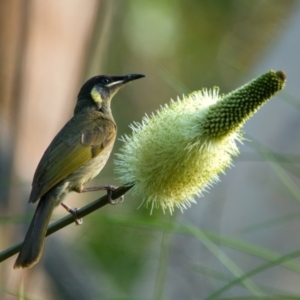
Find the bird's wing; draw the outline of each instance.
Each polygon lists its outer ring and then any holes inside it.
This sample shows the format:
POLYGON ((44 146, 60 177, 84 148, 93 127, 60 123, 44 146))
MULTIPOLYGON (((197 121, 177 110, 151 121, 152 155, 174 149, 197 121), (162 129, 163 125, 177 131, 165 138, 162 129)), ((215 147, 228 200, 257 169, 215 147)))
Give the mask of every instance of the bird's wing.
POLYGON ((54 139, 45 152, 39 164, 35 173, 32 185, 32 189, 29 202, 35 202, 53 187, 91 159, 100 154, 107 145, 114 141, 116 133, 116 129, 115 125, 111 120, 103 119, 99 123, 99 118, 92 123, 90 119, 88 124, 86 118, 82 120, 76 120, 74 116, 62 129, 58 135, 54 139), (81 130, 75 127, 74 124, 80 124, 81 130), (93 124, 92 128, 89 128, 91 123, 93 124))

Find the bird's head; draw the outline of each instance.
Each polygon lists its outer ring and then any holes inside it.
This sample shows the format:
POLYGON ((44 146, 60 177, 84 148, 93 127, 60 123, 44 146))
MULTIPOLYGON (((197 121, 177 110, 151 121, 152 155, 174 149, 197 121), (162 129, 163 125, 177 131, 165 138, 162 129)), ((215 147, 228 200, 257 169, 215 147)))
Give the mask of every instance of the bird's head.
POLYGON ((134 80, 145 77, 144 75, 140 74, 131 74, 123 76, 111 76, 103 75, 95 76, 86 81, 80 90, 78 96, 78 98, 74 113, 80 112, 83 110, 87 110, 92 109, 101 111, 104 113, 110 112, 110 104, 111 100, 118 90, 127 83, 134 80))

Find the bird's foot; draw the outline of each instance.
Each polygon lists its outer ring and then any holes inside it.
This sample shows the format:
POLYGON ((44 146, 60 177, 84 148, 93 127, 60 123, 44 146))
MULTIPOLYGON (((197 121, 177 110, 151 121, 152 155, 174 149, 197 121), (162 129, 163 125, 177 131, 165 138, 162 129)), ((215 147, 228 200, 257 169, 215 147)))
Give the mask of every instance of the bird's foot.
POLYGON ((62 206, 71 214, 72 214, 75 220, 76 225, 81 225, 83 222, 81 218, 79 220, 77 213, 78 208, 74 207, 71 207, 69 206, 65 203, 61 203, 62 206))
POLYGON ((118 203, 122 203, 124 200, 124 195, 123 195, 116 201, 112 199, 112 192, 118 188, 117 186, 109 185, 103 185, 105 186, 93 187, 88 187, 81 190, 82 193, 85 192, 97 191, 102 190, 106 190, 107 192, 108 199, 109 203, 113 205, 118 203))

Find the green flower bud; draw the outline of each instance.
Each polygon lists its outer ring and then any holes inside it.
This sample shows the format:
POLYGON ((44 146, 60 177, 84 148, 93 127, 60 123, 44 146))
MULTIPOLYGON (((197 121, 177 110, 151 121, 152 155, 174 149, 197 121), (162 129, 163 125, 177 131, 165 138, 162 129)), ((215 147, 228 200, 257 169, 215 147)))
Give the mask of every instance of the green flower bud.
POLYGON ((218 88, 198 91, 162 107, 150 117, 146 115, 140 123, 134 123, 130 126, 132 130, 132 135, 122 137, 124 144, 117 155, 116 168, 122 182, 126 184, 134 184, 132 191, 143 199, 143 203, 148 207, 162 207, 163 211, 168 210, 172 213, 175 207, 182 209, 191 205, 195 196, 199 195, 218 180, 218 174, 224 172, 225 168, 231 165, 232 157, 239 153, 236 143, 242 139, 241 127, 267 100, 284 87, 286 77, 282 71, 271 71, 225 96, 220 96, 218 88))

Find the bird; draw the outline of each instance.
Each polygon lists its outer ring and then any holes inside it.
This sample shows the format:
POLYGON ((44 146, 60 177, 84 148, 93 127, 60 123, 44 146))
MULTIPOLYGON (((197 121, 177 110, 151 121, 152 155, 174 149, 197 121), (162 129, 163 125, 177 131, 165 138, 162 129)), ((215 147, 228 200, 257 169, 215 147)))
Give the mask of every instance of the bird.
MULTIPOLYGON (((100 75, 92 77, 83 84, 78 94, 73 116, 58 133, 54 138, 44 153, 38 165, 33 178, 32 187, 29 199, 30 203, 38 202, 37 207, 18 256, 14 265, 14 269, 33 267, 40 259, 42 254, 46 232, 54 208, 60 204, 69 209, 63 202, 66 196, 72 191, 80 193, 92 190, 103 189, 108 190, 108 198, 113 186, 107 186, 92 188, 84 188, 85 184, 98 175, 106 163, 112 150, 116 136, 117 128, 111 109, 111 100, 121 87, 130 82, 146 76, 141 74, 130 74, 123 76, 116 76, 100 75)), ((74 213, 73 209, 68 210, 74 213)))

